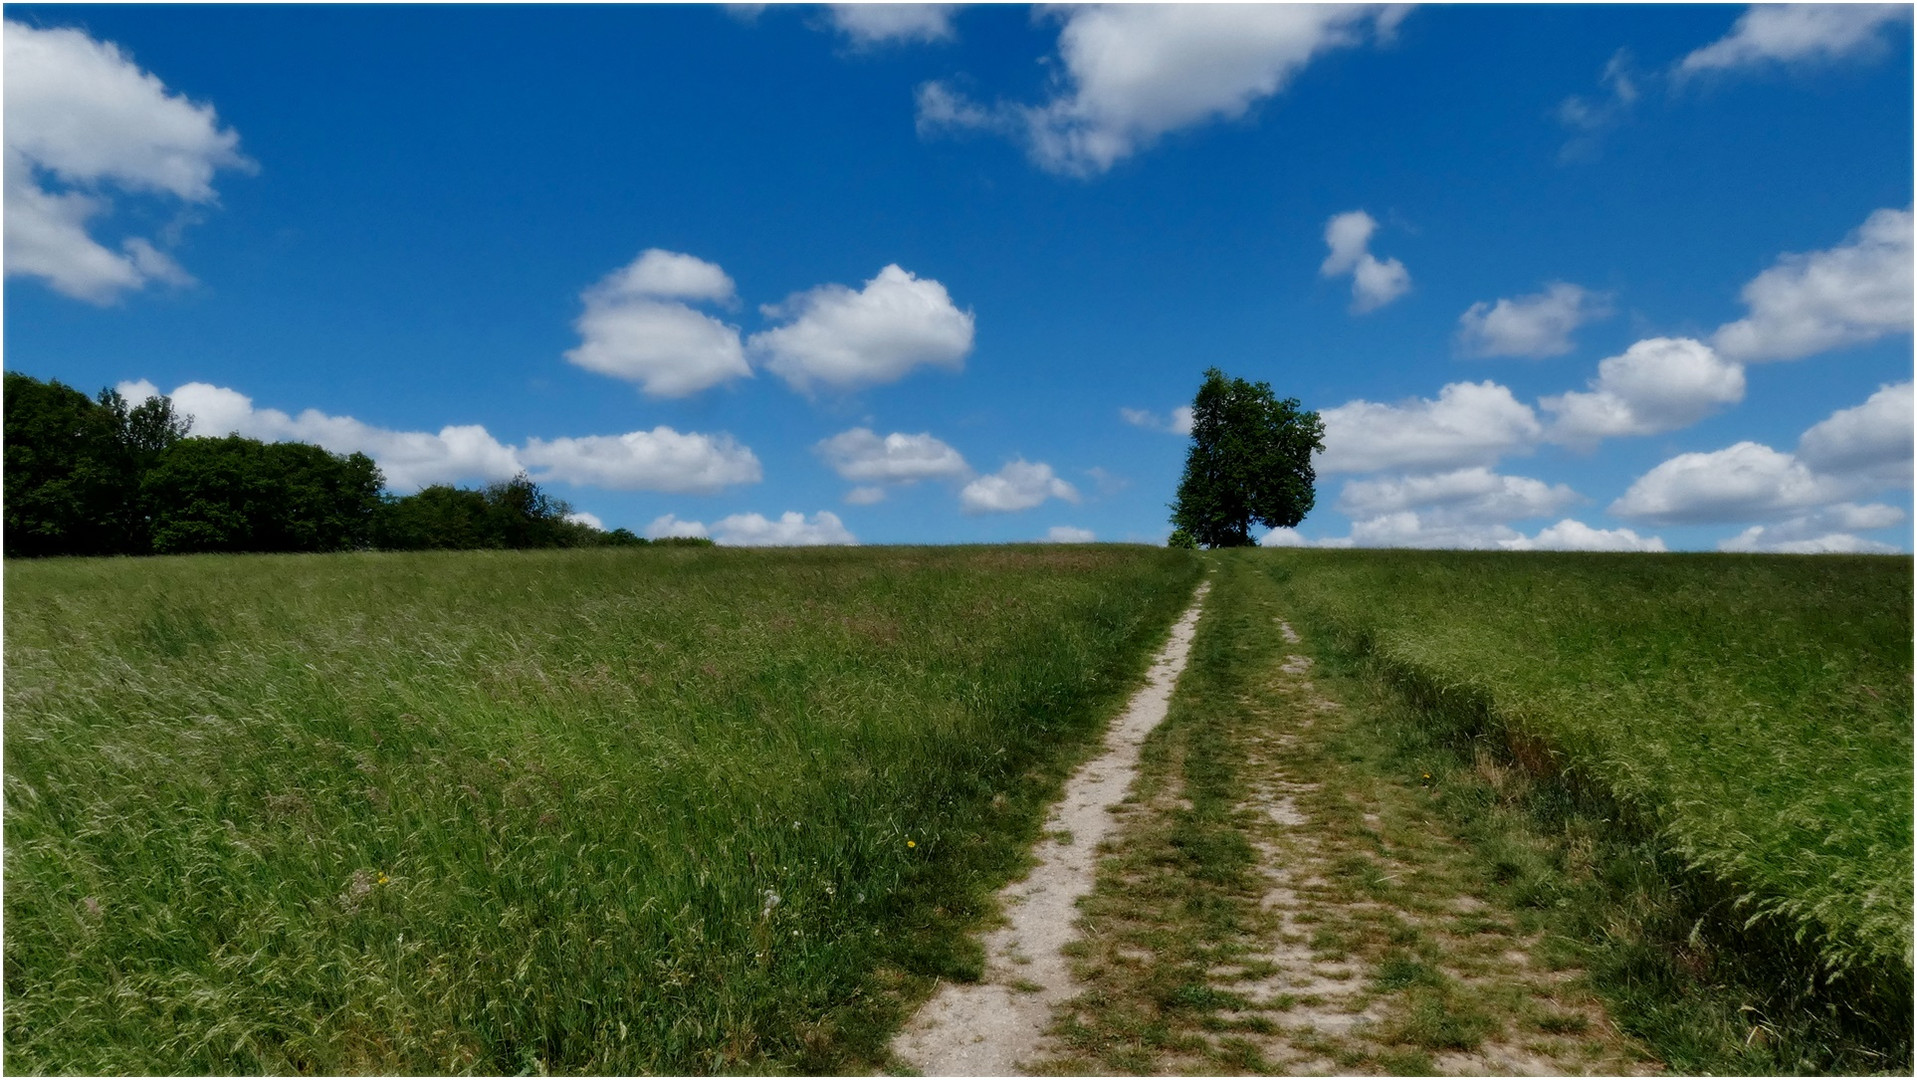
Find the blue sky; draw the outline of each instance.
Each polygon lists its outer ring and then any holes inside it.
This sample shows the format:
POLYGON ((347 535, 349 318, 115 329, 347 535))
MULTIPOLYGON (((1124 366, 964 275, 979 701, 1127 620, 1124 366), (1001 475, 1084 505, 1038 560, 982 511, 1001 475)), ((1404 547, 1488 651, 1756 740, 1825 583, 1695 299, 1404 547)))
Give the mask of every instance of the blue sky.
POLYGON ((1911 550, 1912 32, 1908 7, 869 7, 7 6, 5 366, 82 387, 170 392, 203 432, 300 439, 373 454, 396 490, 530 475, 608 528, 710 534, 725 542, 1161 541, 1185 449, 1178 416, 1208 366, 1270 384, 1326 416, 1317 510, 1268 544, 1905 551, 1911 550))

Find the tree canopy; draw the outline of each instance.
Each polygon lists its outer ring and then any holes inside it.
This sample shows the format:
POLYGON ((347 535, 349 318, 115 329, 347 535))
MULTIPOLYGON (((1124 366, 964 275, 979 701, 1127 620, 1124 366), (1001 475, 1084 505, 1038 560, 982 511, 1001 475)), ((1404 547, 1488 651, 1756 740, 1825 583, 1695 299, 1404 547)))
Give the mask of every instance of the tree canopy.
POLYGON ((140 493, 142 476, 168 448, 185 437, 186 422, 175 416, 169 399, 157 396, 131 408, 115 390, 102 390, 96 400, 58 381, 45 381, 7 371, 4 382, 4 461, 6 546, 9 554, 116 554, 145 549, 148 542, 147 514, 140 493))
POLYGON ((384 479, 375 462, 364 453, 337 455, 315 445, 292 442, 268 443, 234 434, 217 438, 189 437, 190 420, 175 413, 170 399, 156 395, 132 407, 110 388, 93 399, 64 384, 9 371, 5 376, 4 449, 5 553, 10 556, 160 554, 202 552, 317 552, 367 549, 524 548, 645 545, 650 542, 623 528, 606 532, 572 518, 572 507, 542 490, 524 474, 475 490, 437 484, 405 497, 383 492, 384 479))
POLYGON ((1173 509, 1174 539, 1214 548, 1253 545, 1250 529, 1255 522, 1270 527, 1295 527, 1315 505, 1313 452, 1323 450, 1323 424, 1317 412, 1303 410, 1297 398, 1278 400, 1269 384, 1228 377, 1217 368, 1209 369, 1193 403, 1192 441, 1173 509))

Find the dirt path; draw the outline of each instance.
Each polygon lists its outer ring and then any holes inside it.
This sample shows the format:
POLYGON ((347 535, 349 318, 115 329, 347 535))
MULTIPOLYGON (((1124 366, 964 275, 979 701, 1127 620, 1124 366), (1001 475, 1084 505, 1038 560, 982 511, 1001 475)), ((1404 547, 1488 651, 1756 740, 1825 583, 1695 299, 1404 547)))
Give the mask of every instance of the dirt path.
POLYGON ((1073 982, 1063 947, 1076 936, 1077 901, 1093 889, 1098 848, 1116 831, 1117 817, 1111 812, 1134 784, 1141 744, 1166 715, 1174 684, 1185 667, 1199 613, 1211 583, 1203 582, 1150 668, 1148 678, 1107 733, 1104 753, 1080 767, 1067 782, 1064 798, 1051 810, 1034 854, 1038 864, 1026 879, 1007 886, 998 896, 1008 922, 985 937, 986 963, 984 978, 977 984, 945 984, 892 1043, 896 1056, 926 1075, 1018 1075, 1023 1064, 1044 1052, 1044 1037, 1056 1007, 1083 988, 1073 982))
POLYGON ((1656 1063, 1614 1027, 1559 943, 1528 927, 1520 911, 1498 906, 1483 863, 1439 822, 1422 777, 1400 775, 1360 717, 1362 701, 1338 701, 1261 582, 1226 579, 1211 604, 1205 649, 1181 685, 1181 720, 1155 740, 1141 770, 1138 799, 1100 868, 1096 892, 1081 905, 1075 972, 1087 989, 1059 1007, 1046 1056, 1025 1062, 1032 1071, 1055 1074, 1631 1074, 1657 1071, 1656 1063))

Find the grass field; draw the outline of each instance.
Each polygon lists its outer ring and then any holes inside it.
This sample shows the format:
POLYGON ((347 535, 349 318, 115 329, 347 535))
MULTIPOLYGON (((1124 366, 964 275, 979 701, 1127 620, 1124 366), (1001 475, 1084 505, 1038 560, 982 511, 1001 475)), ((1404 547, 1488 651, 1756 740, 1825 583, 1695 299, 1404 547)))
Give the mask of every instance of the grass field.
POLYGON ((979 958, 962 936, 1037 831, 1040 807, 1186 602, 1201 566, 1190 554, 1146 547, 822 550, 816 551, 641 550, 9 562, 6 569, 6 1056, 16 1073, 837 1071, 876 1064, 899 1008, 934 975, 963 975, 979 958))
POLYGON ((1284 603, 1355 672, 1389 685, 1409 708, 1394 722, 1413 741, 1463 758, 1451 809, 1475 820, 1497 870, 1534 904, 1576 908, 1576 934, 1612 947, 1607 974, 1615 1007, 1681 1071, 1738 1066, 1734 1051, 1768 1051, 1741 1064, 1756 1071, 1908 1069, 1910 1046, 1912 887, 1912 563, 1907 557, 1529 554, 1286 551, 1244 554, 1281 583, 1284 603), (1485 822, 1520 801, 1557 836, 1528 848, 1485 822), (1745 1047, 1727 1049, 1698 1011, 1718 1010, 1745 1047), (1710 991, 1716 1002, 1682 1000, 1710 991))

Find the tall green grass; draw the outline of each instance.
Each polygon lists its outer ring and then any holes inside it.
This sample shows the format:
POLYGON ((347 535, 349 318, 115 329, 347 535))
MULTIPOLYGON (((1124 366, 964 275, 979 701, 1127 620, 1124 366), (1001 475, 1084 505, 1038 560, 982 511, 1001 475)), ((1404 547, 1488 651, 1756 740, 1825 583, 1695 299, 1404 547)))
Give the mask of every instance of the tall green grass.
POLYGON ((5 568, 5 1047, 11 1072, 585 1072, 834 1071, 882 1062, 884 1036, 926 977, 975 971, 979 959, 962 934, 1037 830, 1039 807, 1142 668, 1200 572, 1190 554, 1141 548, 884 549, 780 552, 650 549, 558 552, 219 557, 14 563, 5 568))
POLYGON ((1908 558, 1295 551, 1251 554, 1283 587, 1298 616, 1396 685, 1429 724, 1459 745, 1494 745, 1499 755, 1620 818, 1616 825, 1647 836, 1694 885, 1696 935, 1712 922, 1733 947, 1743 943, 1767 977, 1802 980, 1771 997, 1817 1011, 1908 1060, 1912 969, 1912 566, 1908 558))

